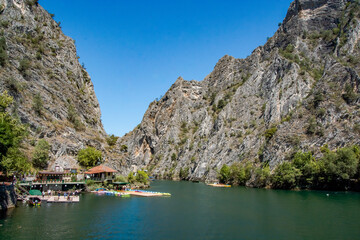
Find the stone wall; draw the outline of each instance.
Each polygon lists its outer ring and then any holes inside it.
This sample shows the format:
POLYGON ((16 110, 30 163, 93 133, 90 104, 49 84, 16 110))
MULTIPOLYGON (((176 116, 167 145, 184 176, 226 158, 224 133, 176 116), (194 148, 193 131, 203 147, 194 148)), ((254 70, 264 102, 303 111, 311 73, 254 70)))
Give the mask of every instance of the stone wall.
POLYGON ((0 210, 4 210, 6 209, 15 207, 17 198, 16 197, 15 190, 13 185, 8 186, 6 185, 0 185, 0 210))

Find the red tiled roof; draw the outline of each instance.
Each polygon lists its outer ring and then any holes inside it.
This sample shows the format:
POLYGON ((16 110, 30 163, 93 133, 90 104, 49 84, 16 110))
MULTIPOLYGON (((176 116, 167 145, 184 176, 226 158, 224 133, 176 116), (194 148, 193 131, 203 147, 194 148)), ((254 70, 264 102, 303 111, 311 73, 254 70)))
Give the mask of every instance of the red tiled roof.
POLYGON ((84 173, 86 174, 93 174, 106 172, 110 172, 114 173, 117 172, 117 171, 111 168, 107 167, 103 165, 98 165, 100 166, 97 166, 88 170, 88 171, 84 173))

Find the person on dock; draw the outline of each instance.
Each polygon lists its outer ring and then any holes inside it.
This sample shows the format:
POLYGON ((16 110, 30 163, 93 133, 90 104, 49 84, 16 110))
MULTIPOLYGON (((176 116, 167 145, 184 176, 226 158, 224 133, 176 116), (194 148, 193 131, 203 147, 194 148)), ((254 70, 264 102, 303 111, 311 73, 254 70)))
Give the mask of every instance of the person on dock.
POLYGON ((42 196, 44 200, 45 195, 45 191, 42 191, 42 196))
POLYGON ((58 201, 60 199, 60 195, 61 193, 59 189, 58 194, 58 201))

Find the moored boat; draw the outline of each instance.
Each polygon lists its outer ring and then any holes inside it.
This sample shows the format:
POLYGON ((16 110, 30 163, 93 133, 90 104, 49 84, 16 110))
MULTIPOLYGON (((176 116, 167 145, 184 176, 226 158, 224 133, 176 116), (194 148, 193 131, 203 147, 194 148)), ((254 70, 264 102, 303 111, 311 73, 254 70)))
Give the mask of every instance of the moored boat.
POLYGON ((41 206, 41 199, 38 197, 29 197, 28 202, 29 205, 32 206, 41 206))
POLYGON ((231 187, 231 185, 216 183, 212 183, 214 184, 207 184, 208 186, 219 187, 231 187))

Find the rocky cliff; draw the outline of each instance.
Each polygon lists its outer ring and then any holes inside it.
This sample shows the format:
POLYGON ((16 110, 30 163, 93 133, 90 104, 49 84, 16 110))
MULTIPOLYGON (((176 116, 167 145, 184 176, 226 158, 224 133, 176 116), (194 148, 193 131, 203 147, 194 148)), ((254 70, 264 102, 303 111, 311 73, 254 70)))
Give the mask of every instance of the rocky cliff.
POLYGON ((89 76, 84 67, 79 63, 74 41, 62 33, 60 24, 53 20, 53 15, 44 10, 35 0, 0 0, 0 92, 7 90, 15 101, 12 107, 12 114, 19 117, 22 123, 27 123, 30 134, 24 148, 30 158, 33 147, 38 139, 44 138, 51 144, 51 163, 49 168, 58 165, 65 167, 73 167, 77 165, 76 156, 78 150, 86 146, 93 146, 99 149, 104 149, 106 135, 100 119, 101 115, 98 101, 95 95, 93 85, 89 76))
POLYGON ((112 165, 125 173, 138 168, 145 168, 153 174, 165 178, 178 179, 180 170, 186 171, 185 175, 187 179, 196 179, 211 180, 216 178, 217 170, 224 164, 247 161, 260 165, 266 163, 273 169, 280 162, 288 160, 296 150, 313 151, 315 155, 320 155, 319 148, 326 143, 332 149, 349 144, 360 143, 359 78, 360 45, 358 41, 360 32, 360 10, 358 2, 342 0, 295 0, 291 5, 283 22, 273 37, 263 46, 259 47, 246 59, 237 59, 227 55, 220 59, 210 74, 203 81, 185 81, 180 76, 161 99, 151 103, 141 122, 134 130, 118 140, 117 147, 111 151, 119 157, 113 157, 112 165))

